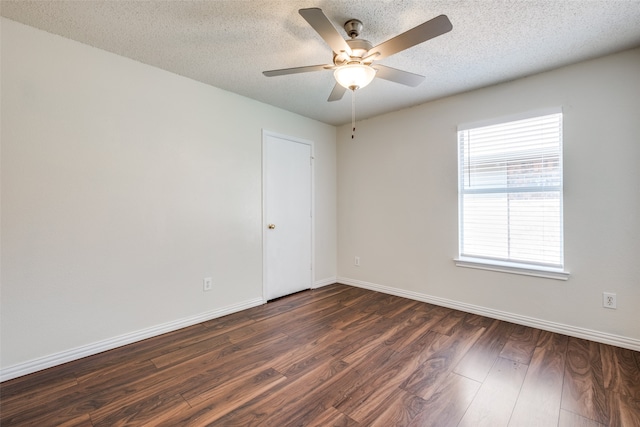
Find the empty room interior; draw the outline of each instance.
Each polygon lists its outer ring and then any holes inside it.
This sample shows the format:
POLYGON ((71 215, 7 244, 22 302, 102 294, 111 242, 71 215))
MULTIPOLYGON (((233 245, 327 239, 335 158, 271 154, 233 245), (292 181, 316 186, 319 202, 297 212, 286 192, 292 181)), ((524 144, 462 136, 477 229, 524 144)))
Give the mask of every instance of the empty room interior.
POLYGON ((257 426, 640 426, 640 0, 551 1, 273 1, 0 1, 0 163, 1 171, 0 364, 0 424, 50 426, 182 425, 257 426))

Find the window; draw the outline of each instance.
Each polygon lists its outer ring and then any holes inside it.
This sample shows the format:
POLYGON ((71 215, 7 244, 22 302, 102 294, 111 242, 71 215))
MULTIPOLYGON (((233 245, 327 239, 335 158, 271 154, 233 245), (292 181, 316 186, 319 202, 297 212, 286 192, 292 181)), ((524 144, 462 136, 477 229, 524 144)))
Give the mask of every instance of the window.
POLYGON ((496 269, 538 275, 535 271, 551 272, 551 277, 566 279, 565 272, 555 277, 553 272, 561 273, 563 268, 563 252, 562 113, 558 110, 541 115, 520 117, 514 120, 482 125, 460 126, 458 130, 459 170, 459 254, 458 265, 484 268, 488 265, 495 265, 496 269))

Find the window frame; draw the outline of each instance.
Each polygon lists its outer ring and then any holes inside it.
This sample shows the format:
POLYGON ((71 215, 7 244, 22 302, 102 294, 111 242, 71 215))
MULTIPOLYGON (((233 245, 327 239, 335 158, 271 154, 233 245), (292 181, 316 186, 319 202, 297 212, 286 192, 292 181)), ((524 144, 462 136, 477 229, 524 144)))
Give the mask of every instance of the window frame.
MULTIPOLYGON (((464 195, 463 188, 464 184, 461 172, 463 157, 460 148, 460 141, 459 132, 489 126, 497 125, 554 114, 563 114, 561 106, 552 108, 540 109, 512 115, 458 125, 456 134, 458 186, 458 256, 454 260, 455 264, 460 267, 472 268, 516 274, 562 280, 567 280, 570 274, 565 270, 564 257, 564 233, 563 192, 564 186, 562 176, 559 190, 560 198, 560 240, 561 262, 560 267, 542 265, 540 264, 499 259, 488 257, 475 257, 462 255, 463 243, 463 205, 462 200, 464 195)), ((564 170, 563 151, 564 132, 562 130, 560 144, 560 166, 562 175, 564 170)), ((561 126, 564 126, 564 116, 561 116, 561 126)), ((485 194, 492 193, 488 190, 485 194)))

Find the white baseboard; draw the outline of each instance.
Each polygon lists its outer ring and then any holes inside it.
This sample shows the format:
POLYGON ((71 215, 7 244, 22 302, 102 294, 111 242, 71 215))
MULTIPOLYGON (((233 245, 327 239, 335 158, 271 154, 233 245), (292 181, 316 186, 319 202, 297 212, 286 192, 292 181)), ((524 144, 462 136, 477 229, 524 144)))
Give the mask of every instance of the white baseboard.
MULTIPOLYGON (((640 340, 534 318, 474 305, 414 292, 343 277, 322 279, 314 283, 314 289, 336 283, 340 283, 416 300, 527 326, 633 350, 640 351, 640 340)), ((0 382, 8 380, 72 361, 176 330, 199 323, 260 305, 266 302, 261 298, 256 298, 241 303, 158 325, 112 338, 17 364, 0 370, 0 382)))
POLYGON ((129 344, 213 319, 260 305, 266 302, 261 298, 257 298, 229 306, 147 328, 79 347, 35 359, 5 368, 0 369, 0 382, 15 378, 75 360, 129 344))
POLYGON ((640 351, 640 340, 608 333, 573 326, 549 321, 497 310, 424 294, 395 288, 343 277, 338 277, 336 282, 340 283, 416 300, 496 319, 549 331, 611 345, 636 351, 640 351))
POLYGON ((337 282, 337 277, 333 277, 327 278, 315 281, 311 289, 315 289, 333 284, 337 282))

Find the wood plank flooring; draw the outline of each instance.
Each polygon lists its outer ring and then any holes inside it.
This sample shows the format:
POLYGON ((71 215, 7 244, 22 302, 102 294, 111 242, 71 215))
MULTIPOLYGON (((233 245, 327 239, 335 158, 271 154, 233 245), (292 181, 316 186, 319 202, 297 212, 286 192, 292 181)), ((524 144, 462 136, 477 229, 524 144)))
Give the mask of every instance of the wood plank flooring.
POLYGON ((561 426, 640 426, 640 353, 353 287, 338 284, 303 292, 257 307, 0 384, 0 426, 12 426, 412 426, 561 426))

